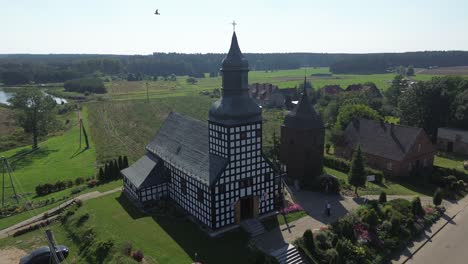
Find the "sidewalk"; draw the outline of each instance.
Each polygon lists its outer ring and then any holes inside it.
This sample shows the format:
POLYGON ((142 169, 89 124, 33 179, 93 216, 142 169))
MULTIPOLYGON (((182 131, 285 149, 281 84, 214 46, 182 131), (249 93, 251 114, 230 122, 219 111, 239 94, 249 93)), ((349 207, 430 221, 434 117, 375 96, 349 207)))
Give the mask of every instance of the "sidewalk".
POLYGON ((65 206, 71 202, 72 200, 76 200, 76 199, 84 201, 92 199, 116 192, 120 191, 123 188, 119 187, 105 192, 94 191, 89 193, 83 194, 65 202, 56 207, 52 208, 47 211, 30 218, 14 225, 1 230, 0 231, 0 239, 7 237, 11 234, 13 234, 16 230, 17 229, 21 227, 24 227, 41 219, 45 213, 46 213, 50 214, 56 210, 65 206))
POLYGON ((452 222, 453 218, 460 212, 465 208, 468 207, 468 195, 466 197, 448 207, 444 215, 429 229, 425 231, 424 235, 423 235, 409 246, 403 250, 402 254, 393 259, 391 263, 394 264, 403 264, 410 260, 414 254, 415 254, 428 242, 432 240, 437 234, 440 231, 447 225, 452 222))

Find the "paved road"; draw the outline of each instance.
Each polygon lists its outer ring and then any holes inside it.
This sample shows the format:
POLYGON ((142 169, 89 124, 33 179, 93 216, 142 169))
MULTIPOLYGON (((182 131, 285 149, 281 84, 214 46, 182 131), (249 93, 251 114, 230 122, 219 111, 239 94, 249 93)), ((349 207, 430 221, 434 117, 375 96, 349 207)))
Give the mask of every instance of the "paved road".
POLYGON ((466 207, 451 221, 430 241, 415 254, 412 259, 410 259, 405 263, 410 264, 438 264, 442 263, 459 264, 464 264, 468 263, 468 252, 467 248, 468 242, 468 207, 466 207))

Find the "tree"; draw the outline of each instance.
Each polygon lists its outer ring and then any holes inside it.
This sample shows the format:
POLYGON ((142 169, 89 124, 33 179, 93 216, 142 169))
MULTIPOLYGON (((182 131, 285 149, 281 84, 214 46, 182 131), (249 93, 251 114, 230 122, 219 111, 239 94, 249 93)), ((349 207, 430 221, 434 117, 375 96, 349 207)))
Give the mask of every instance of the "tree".
POLYGON ((434 194, 433 199, 433 204, 436 206, 440 206, 442 202, 442 191, 439 189, 438 188, 434 194))
POLYGON ((31 88, 25 88, 18 91, 13 97, 9 99, 9 103, 17 110, 15 117, 18 124, 23 128, 26 133, 31 133, 33 137, 33 141, 32 148, 35 149, 38 147, 38 137, 40 136, 47 135, 48 132, 52 127, 55 122, 55 109, 56 103, 52 97, 37 89, 31 88))
POLYGON ((382 191, 380 194, 379 199, 379 203, 386 203, 387 201, 387 196, 386 192, 382 191))
POLYGON ((122 156, 119 156, 118 159, 118 166, 119 170, 120 170, 124 169, 123 165, 123 161, 122 156))
POLYGON ((123 168, 128 168, 129 164, 127 156, 124 156, 123 161, 123 168))
POLYGON ((103 181, 104 181, 104 177, 105 177, 103 168, 101 167, 100 167, 98 176, 98 180, 103 181))
POLYGON ((398 112, 401 124, 424 128, 427 133, 435 140, 437 133, 437 129, 447 125, 450 117, 450 106, 456 93, 453 79, 449 78, 434 78, 430 81, 426 82, 420 82, 407 88, 404 93, 401 94, 398 101, 398 112))
POLYGON ((414 76, 415 74, 413 65, 409 65, 406 70, 406 75, 409 76, 414 76))
POLYGON ((412 201, 411 203, 411 207, 413 215, 418 216, 423 216, 425 212, 421 204, 421 201, 419 197, 415 197, 412 201))
POLYGON ((366 179, 365 171, 364 167, 364 163, 360 146, 359 145, 357 151, 354 152, 353 157, 351 162, 351 166, 348 175, 348 180, 349 184, 355 187, 355 194, 358 195, 357 188, 365 185, 366 179))
POLYGON ((335 125, 341 130, 344 130, 349 123, 354 119, 360 118, 364 118, 374 120, 381 120, 382 118, 378 112, 366 105, 362 104, 348 104, 340 108, 336 123, 335 125))
POLYGON ((193 85, 197 83, 198 82, 196 78, 190 77, 186 79, 186 82, 189 84, 193 85))
POLYGON ((464 129, 468 129, 468 89, 456 95, 454 102, 453 102, 451 107, 453 115, 452 114, 452 119, 451 123, 455 126, 464 129))
POLYGON ((392 83, 390 87, 384 92, 385 99, 387 104, 388 104, 395 107, 398 105, 398 99, 403 91, 408 87, 408 82, 403 75, 396 75, 392 81, 392 83))
POLYGON ((304 232, 303 236, 304 242, 305 247, 312 253, 316 252, 315 251, 315 244, 313 234, 311 230, 309 229, 308 229, 304 232))

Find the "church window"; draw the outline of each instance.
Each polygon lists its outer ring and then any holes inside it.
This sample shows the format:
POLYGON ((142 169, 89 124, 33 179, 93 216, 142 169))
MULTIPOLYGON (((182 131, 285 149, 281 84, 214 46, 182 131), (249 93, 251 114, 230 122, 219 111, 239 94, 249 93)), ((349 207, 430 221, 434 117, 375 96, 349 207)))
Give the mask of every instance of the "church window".
POLYGON ((181 179, 181 191, 183 194, 187 194, 187 183, 185 179, 181 179))
POLYGON ((257 129, 257 133, 256 133, 258 137, 261 137, 262 134, 260 129, 257 129))
POLYGON ((197 188, 197 199, 198 201, 203 202, 204 198, 204 193, 202 189, 201 188, 197 188))

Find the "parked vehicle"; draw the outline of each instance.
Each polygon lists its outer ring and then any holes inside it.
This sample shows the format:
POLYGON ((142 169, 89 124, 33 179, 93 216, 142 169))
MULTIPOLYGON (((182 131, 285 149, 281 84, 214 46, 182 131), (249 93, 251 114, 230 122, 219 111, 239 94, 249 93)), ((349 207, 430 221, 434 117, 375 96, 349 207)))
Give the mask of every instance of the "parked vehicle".
MULTIPOLYGON (((35 250, 28 255, 20 259, 20 264, 49 264, 52 257, 52 255, 49 246, 45 246, 35 250)), ((67 258, 69 254, 69 250, 66 246, 60 245, 55 247, 56 253, 59 260, 61 262, 67 258)))

